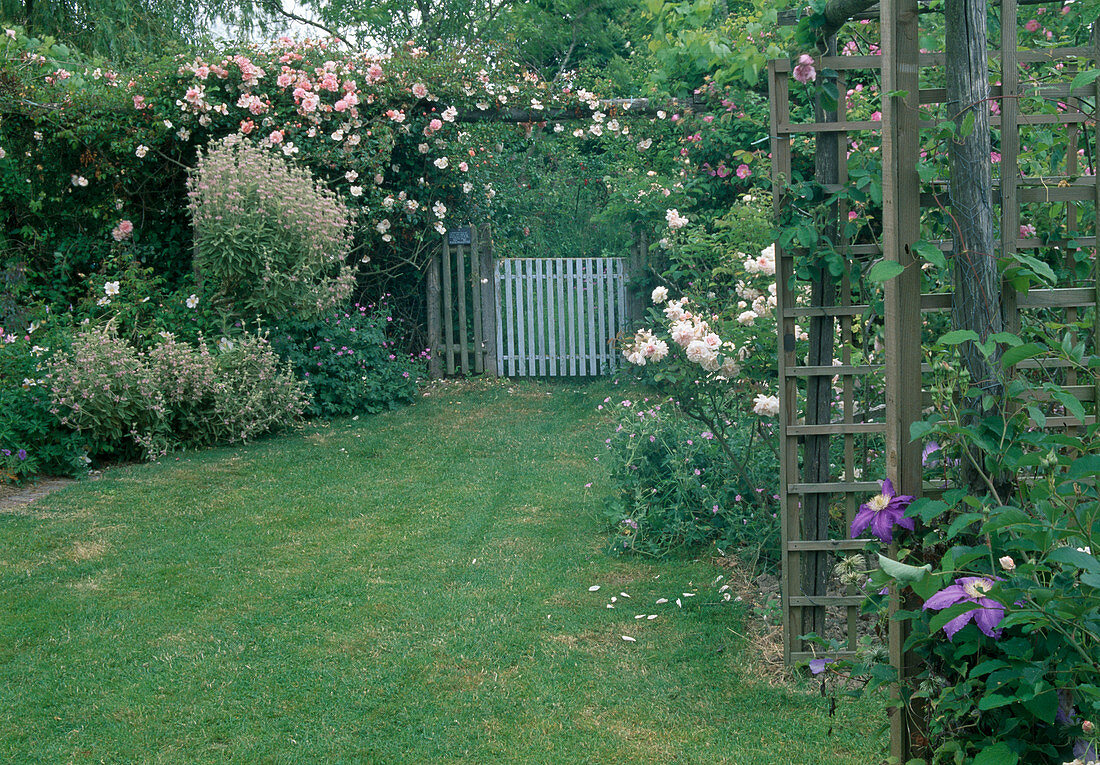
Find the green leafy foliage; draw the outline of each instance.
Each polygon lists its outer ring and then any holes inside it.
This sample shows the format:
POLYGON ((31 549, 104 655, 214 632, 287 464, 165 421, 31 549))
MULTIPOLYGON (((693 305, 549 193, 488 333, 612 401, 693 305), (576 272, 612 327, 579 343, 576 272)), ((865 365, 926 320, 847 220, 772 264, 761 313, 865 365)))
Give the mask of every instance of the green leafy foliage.
POLYGON ((383 411, 412 402, 427 354, 425 350, 416 361, 400 349, 394 326, 394 318, 384 301, 377 305, 356 305, 316 319, 280 322, 272 331, 273 347, 290 364, 312 395, 306 413, 325 419, 342 416, 383 411))
POLYGON ((20 481, 40 473, 55 475, 73 475, 85 467, 83 440, 70 429, 62 425, 51 411, 50 393, 46 377, 48 360, 65 342, 64 332, 57 329, 39 329, 36 324, 29 332, 17 334, 0 329, 0 483, 7 481, 20 481))

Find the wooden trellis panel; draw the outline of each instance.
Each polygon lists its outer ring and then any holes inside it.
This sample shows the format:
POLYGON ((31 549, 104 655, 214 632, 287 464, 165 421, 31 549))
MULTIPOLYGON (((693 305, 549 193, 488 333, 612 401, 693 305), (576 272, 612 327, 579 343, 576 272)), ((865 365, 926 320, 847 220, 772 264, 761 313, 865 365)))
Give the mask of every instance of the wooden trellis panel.
MULTIPOLYGON (((909 441, 909 427, 930 399, 922 380, 921 315, 950 309, 951 293, 921 294, 921 271, 911 247, 920 236, 923 211, 947 206, 946 183, 920 184, 916 170, 921 130, 935 127, 938 121, 919 112, 947 101, 944 87, 920 87, 922 70, 945 65, 943 53, 919 53, 916 0, 880 2, 881 56, 831 56, 818 59, 816 69, 838 71, 838 90, 844 102, 845 78, 855 71, 877 73, 883 98, 881 121, 848 120, 840 103, 836 121, 791 122, 791 60, 769 62, 774 205, 777 217, 784 211, 784 184, 792 177, 795 135, 847 143, 851 137, 881 149, 883 192, 881 244, 835 242, 839 250, 864 266, 879 257, 900 263, 906 270, 880 288, 865 282, 837 284, 836 299, 827 304, 799 304, 809 285, 794 279, 796 258, 805 253, 776 247, 780 398, 782 543, 785 657, 791 663, 816 655, 798 637, 810 631, 847 637, 841 655, 855 651, 860 594, 840 589, 821 576, 840 556, 862 549, 868 540, 849 540, 846 533, 857 505, 879 491, 878 475, 860 476, 867 450, 884 450, 886 473, 900 493, 919 495, 943 489, 921 481, 920 445, 909 441), (874 301, 883 301, 884 364, 853 363, 853 320, 871 316, 874 301), (842 345, 834 366, 809 365, 796 354, 798 332, 816 317, 818 332, 832 332, 842 345), (823 420, 805 405, 811 379, 833 377, 833 399, 823 420), (833 517, 823 530, 805 512, 814 498, 824 497, 833 517), (813 451, 830 455, 828 465, 808 465, 813 451), (809 448, 814 439, 828 439, 828 445, 809 448), (884 396, 869 396, 877 382, 884 396)), ((993 182, 1000 209, 1000 257, 1022 253, 1072 262, 1077 252, 1086 251, 1090 274, 1085 279, 1016 295, 1006 286, 1003 297, 1008 329, 1019 328, 1023 312, 1059 310, 1069 322, 1092 310, 1091 352, 1098 348, 1096 313, 1100 283, 1096 271, 1097 221, 1100 217, 1095 132, 1086 130, 1089 117, 1077 108, 1082 98, 1100 104, 1100 82, 1071 90, 1073 72, 1100 65, 1098 44, 1087 47, 1019 51, 1016 3, 1008 0, 1000 5, 1002 50, 990 52, 991 59, 1000 62, 1000 85, 990 89, 1001 110, 989 122, 1001 130, 1000 179, 993 182), (1051 175, 1033 178, 1020 173, 1021 132, 1037 125, 1063 130, 1067 151, 1063 166, 1051 175), (1065 240, 1045 241, 1021 233, 1021 209, 1064 204, 1065 240), (1066 82, 1038 85, 1022 82, 1020 66, 1064 61, 1066 82), (1028 108, 1046 99, 1067 104, 1064 110, 1028 108), (1076 152, 1085 147, 1092 164, 1084 167, 1076 152)), ((1091 412, 1085 422, 1095 422, 1100 380, 1094 375, 1090 380, 1061 380, 1091 412)), ((900 757, 909 751, 906 715, 892 717, 892 754, 900 757)), ((906 677, 902 630, 892 621, 890 639, 891 660, 906 677)), ((1017 364, 1018 373, 1055 368, 1049 360, 1033 359, 1017 364)), ((1082 424, 1065 412, 1048 418, 1047 428, 1082 424)), ((950 231, 938 245, 951 253, 950 231)), ((839 184, 846 183, 843 160, 839 184)))

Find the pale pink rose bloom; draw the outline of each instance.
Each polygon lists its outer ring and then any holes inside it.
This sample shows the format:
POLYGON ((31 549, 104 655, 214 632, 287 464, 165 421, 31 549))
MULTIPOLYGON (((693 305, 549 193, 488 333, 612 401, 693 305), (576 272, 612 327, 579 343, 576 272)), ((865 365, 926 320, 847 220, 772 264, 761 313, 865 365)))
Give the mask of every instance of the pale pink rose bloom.
POLYGON ((816 80, 816 70, 814 67, 814 58, 808 54, 802 54, 793 70, 793 77, 799 82, 804 84, 816 80))

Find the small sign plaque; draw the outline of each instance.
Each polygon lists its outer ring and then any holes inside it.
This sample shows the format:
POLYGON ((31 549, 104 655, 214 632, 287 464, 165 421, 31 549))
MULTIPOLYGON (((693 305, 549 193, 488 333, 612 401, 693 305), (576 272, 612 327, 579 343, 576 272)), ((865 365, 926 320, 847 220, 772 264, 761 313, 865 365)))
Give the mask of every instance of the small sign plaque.
POLYGON ((472 231, 470 226, 449 229, 447 233, 448 240, 448 244, 453 245, 468 245, 472 244, 472 231))

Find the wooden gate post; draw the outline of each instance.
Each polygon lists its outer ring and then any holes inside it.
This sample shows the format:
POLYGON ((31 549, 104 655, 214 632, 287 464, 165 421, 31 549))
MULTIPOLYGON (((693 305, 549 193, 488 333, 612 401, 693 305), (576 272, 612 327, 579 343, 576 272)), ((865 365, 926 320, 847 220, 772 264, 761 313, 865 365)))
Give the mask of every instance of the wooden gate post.
POLYGON ((641 322, 645 317, 647 304, 646 297, 640 290, 639 285, 643 278, 648 258, 648 240, 646 231, 638 228, 634 233, 634 242, 630 249, 627 277, 629 282, 627 301, 627 315, 631 323, 641 322))
POLYGON ((481 280, 479 318, 481 325, 481 347, 478 351, 484 358, 484 374, 494 377, 498 375, 497 356, 497 317, 498 305, 496 271, 496 262, 492 255, 492 245, 491 230, 489 224, 484 224, 476 230, 475 246, 472 250, 472 257, 478 260, 481 280))
POLYGON ((428 343, 430 357, 428 366, 430 379, 438 379, 442 376, 441 357, 442 350, 441 321, 441 279, 440 252, 435 252, 432 256, 429 264, 426 281, 426 303, 427 309, 428 343))

